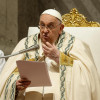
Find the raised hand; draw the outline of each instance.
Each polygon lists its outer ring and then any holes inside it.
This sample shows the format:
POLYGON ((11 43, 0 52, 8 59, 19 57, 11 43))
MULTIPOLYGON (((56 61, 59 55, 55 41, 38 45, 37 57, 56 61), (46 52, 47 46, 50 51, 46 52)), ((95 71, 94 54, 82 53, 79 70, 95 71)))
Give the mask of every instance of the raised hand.
POLYGON ((54 60, 55 62, 59 64, 59 55, 60 55, 59 51, 55 45, 54 44, 50 44, 49 42, 44 43, 46 44, 42 44, 43 50, 45 56, 50 58, 54 60))

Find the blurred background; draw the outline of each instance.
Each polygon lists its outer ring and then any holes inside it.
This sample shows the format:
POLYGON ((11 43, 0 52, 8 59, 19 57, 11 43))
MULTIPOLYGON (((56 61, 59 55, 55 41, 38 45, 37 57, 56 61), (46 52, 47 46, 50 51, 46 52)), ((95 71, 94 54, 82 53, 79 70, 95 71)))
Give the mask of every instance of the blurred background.
POLYGON ((78 11, 86 17, 88 21, 95 21, 100 23, 100 0, 0 0, 0 49, 4 51, 5 55, 10 54, 18 42, 18 41, 27 36, 29 26, 33 27, 38 25, 39 19, 40 14, 45 10, 51 8, 53 9, 54 8, 59 11, 62 15, 68 13, 69 13, 72 8, 77 8, 78 11))

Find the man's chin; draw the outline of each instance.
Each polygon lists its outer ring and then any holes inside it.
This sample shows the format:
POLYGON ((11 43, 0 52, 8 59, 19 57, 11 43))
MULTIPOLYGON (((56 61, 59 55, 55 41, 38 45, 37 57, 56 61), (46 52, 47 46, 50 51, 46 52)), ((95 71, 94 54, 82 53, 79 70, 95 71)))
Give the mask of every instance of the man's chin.
POLYGON ((42 41, 45 45, 47 41, 48 42, 51 44, 52 44, 51 41, 43 39, 42 41))

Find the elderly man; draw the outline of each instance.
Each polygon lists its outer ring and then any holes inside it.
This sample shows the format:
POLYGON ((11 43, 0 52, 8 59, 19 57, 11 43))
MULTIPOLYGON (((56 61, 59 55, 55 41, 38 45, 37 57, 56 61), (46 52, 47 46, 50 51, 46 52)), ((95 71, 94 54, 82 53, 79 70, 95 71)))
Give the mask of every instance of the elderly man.
POLYGON ((2 73, 0 77, 0 100, 43 100, 93 100, 100 100, 100 94, 99 96, 100 87, 100 83, 97 71, 92 57, 89 49, 87 45, 73 36, 63 31, 64 25, 62 24, 62 20, 61 16, 59 12, 53 9, 48 9, 41 14, 39 23, 40 33, 31 36, 23 39, 20 41, 14 50, 13 53, 18 51, 29 47, 34 44, 39 44, 40 48, 36 51, 32 51, 12 57, 9 58, 2 73), (43 98, 40 94, 42 93, 43 89, 43 87, 28 87, 31 82, 30 81, 26 79, 22 79, 19 77, 19 73, 16 65, 16 61, 19 60, 39 61, 41 59, 47 63, 48 65, 48 69, 52 85, 51 87, 44 87, 44 92, 45 94, 43 98))

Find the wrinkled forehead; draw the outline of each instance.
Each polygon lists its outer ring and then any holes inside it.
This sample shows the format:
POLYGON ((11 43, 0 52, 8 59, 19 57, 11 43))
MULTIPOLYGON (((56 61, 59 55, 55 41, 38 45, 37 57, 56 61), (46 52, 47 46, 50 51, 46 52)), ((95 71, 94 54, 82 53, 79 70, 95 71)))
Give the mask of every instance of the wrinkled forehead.
POLYGON ((39 23, 43 22, 44 23, 56 23, 60 22, 59 19, 58 19, 55 17, 51 15, 47 14, 42 14, 40 17, 40 22, 39 23))

